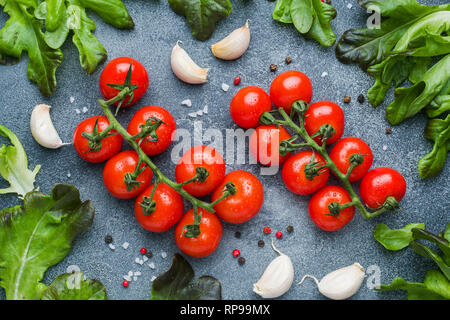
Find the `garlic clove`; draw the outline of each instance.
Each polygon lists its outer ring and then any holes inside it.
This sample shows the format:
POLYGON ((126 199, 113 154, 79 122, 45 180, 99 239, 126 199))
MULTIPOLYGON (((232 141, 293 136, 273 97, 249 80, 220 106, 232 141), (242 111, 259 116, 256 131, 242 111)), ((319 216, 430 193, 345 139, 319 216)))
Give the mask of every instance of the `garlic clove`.
POLYGON ((300 284, 308 277, 313 279, 318 287, 319 292, 330 299, 337 300, 344 300, 354 295, 360 288, 363 282, 365 275, 364 268, 358 263, 354 263, 354 264, 334 271, 328 274, 321 279, 320 282, 314 277, 310 275, 305 275, 299 284, 300 284))
POLYGON ((171 66, 174 73, 179 79, 187 83, 192 84, 201 84, 207 82, 207 78, 209 69, 199 67, 190 57, 184 49, 179 46, 180 41, 177 41, 176 45, 173 48, 171 56, 171 66))
POLYGON ((41 146, 52 149, 56 149, 71 143, 63 143, 58 134, 56 130, 50 117, 50 111, 51 107, 44 104, 40 104, 35 106, 32 112, 30 122, 30 126, 31 132, 34 138, 41 146))
POLYGON ((222 40, 211 46, 212 52, 216 57, 225 60, 234 60, 242 56, 247 50, 249 46, 251 37, 250 34, 249 24, 249 20, 247 20, 244 26, 235 30, 222 40))
POLYGON ((272 247, 279 255, 278 257, 271 261, 272 262, 268 265, 260 279, 253 285, 253 291, 263 298, 276 298, 281 296, 291 288, 294 277, 294 270, 292 262, 290 258, 275 248, 272 239, 272 247))

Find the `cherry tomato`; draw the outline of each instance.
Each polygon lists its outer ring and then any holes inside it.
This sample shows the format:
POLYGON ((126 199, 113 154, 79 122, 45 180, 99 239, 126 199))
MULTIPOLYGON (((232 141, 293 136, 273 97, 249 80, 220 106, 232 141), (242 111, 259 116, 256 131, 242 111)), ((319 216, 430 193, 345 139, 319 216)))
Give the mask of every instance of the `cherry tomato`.
POLYGON ((250 138, 250 151, 253 156, 259 163, 263 165, 269 166, 276 165, 274 166, 280 165, 289 157, 290 153, 288 153, 284 156, 281 156, 279 152, 279 146, 282 140, 287 140, 292 137, 284 127, 280 126, 278 128, 274 125, 261 125, 254 131, 250 138))
MULTIPOLYGON (((140 182, 137 186, 130 191, 127 191, 127 186, 124 181, 126 173, 132 174, 137 166, 139 158, 138 154, 134 151, 126 150, 128 151, 123 151, 117 154, 107 161, 103 170, 103 178, 104 184, 108 191, 114 196, 121 199, 128 199, 136 197, 138 195, 149 186, 153 175, 152 170, 146 166, 142 173, 138 175, 136 181, 140 182)), ((144 167, 143 163, 140 168, 144 167)))
POLYGON ((214 191, 214 190, 224 178, 226 168, 223 156, 215 149, 211 147, 203 145, 195 146, 188 150, 181 158, 176 167, 175 172, 176 182, 181 183, 190 180, 196 175, 197 168, 202 167, 206 169, 209 174, 205 181, 203 182, 198 181, 189 183, 183 186, 183 189, 192 195, 197 196, 204 196, 214 191))
POLYGON ((325 186, 329 177, 329 169, 327 168, 321 169, 319 175, 314 176, 312 180, 308 179, 305 174, 305 166, 310 163, 314 154, 314 161, 318 163, 318 166, 325 165, 325 161, 319 154, 315 154, 310 149, 305 151, 302 151, 289 157, 285 163, 282 170, 282 178, 287 188, 293 193, 301 195, 305 195, 313 193, 325 186))
MULTIPOLYGON (((344 113, 340 107, 336 103, 329 101, 320 101, 310 105, 308 109, 305 114, 305 128, 307 132, 310 136, 318 132, 321 126, 327 124, 331 125, 335 131, 334 135, 327 139, 327 146, 337 141, 341 138, 344 131, 345 124, 344 113)), ((313 139, 319 144, 322 144, 322 140, 320 136, 313 139)))
POLYGON ((201 213, 200 230, 200 235, 190 238, 184 236, 185 231, 183 231, 184 226, 193 224, 194 220, 194 210, 191 209, 185 213, 176 227, 175 232, 175 240, 177 245, 182 252, 193 257, 206 257, 216 250, 220 242, 222 235, 222 224, 215 214, 209 212, 201 209, 199 209, 198 214, 201 213))
POLYGON ((261 208, 264 201, 264 190, 262 185, 258 178, 251 173, 246 171, 233 171, 227 174, 222 182, 212 194, 212 200, 213 202, 222 197, 225 187, 228 182, 232 182, 236 188, 236 193, 229 196, 214 206, 216 213, 221 219, 230 223, 242 223, 249 220, 258 213, 261 208))
POLYGON ((153 196, 153 200, 156 204, 154 211, 148 215, 144 215, 143 204, 145 204, 144 197, 150 197, 154 185, 152 185, 139 195, 135 202, 135 207, 134 209, 136 218, 140 225, 147 230, 153 232, 164 232, 168 230, 178 222, 183 215, 184 209, 183 198, 172 188, 166 184, 162 183, 159 183, 153 196))
POLYGON ((354 206, 346 208, 340 211, 338 216, 334 216, 330 214, 329 206, 333 201, 341 205, 351 202, 351 198, 347 191, 341 187, 332 185, 323 188, 312 196, 309 203, 309 215, 313 222, 320 228, 326 231, 335 231, 341 228, 351 221, 355 212, 355 208, 354 206))
POLYGON ((339 170, 340 171, 345 174, 350 166, 350 157, 355 154, 363 155, 362 160, 363 162, 355 167, 352 171, 349 177, 350 182, 360 181, 370 168, 373 162, 373 155, 371 150, 369 146, 362 140, 358 138, 354 137, 347 137, 338 141, 330 152, 330 157, 336 165, 339 170))
MULTIPOLYGON (((176 127, 176 123, 172 115, 164 108, 157 106, 146 106, 137 111, 131 120, 128 126, 127 131, 133 136, 142 131, 142 126, 145 125, 149 118, 156 118, 162 121, 162 122, 156 130, 157 141, 150 141, 154 137, 148 136, 141 142, 140 146, 147 155, 151 156, 159 154, 165 151, 170 145, 175 137, 176 127)), ((153 124, 156 121, 152 121, 153 124)), ((138 139, 139 142, 142 139, 138 139)))
MULTIPOLYGON (((81 135, 83 132, 92 133, 94 129, 97 119, 97 129, 99 134, 109 126, 109 121, 106 116, 96 116, 83 120, 76 128, 73 135, 73 144, 76 151, 81 158, 88 162, 95 163, 99 163, 107 160, 119 152, 122 147, 123 139, 119 133, 102 139, 101 144, 101 149, 98 151, 90 151, 89 140, 81 135)), ((112 130, 111 133, 117 132, 116 130, 112 130)))
MULTIPOLYGON (((134 95, 132 100, 130 102, 128 96, 121 106, 124 107, 129 107, 135 103, 144 95, 148 88, 149 84, 149 80, 147 72, 144 66, 138 61, 129 57, 120 57, 110 61, 101 73, 99 83, 101 92, 106 101, 113 98, 121 91, 117 89, 111 88, 108 84, 120 85, 125 83, 126 77, 132 63, 131 78, 131 84, 139 86, 134 91, 134 95)), ((114 105, 118 105, 118 101, 117 103, 114 105)))
POLYGON ((380 167, 372 170, 367 173, 362 180, 360 186, 360 193, 362 201, 371 209, 378 209, 385 203, 388 197, 394 197, 399 202, 402 200, 406 192, 406 182, 403 176, 397 171, 393 169, 384 167, 380 167))
POLYGON ((249 86, 239 90, 232 99, 230 103, 230 114, 235 123, 244 128, 256 128, 259 124, 259 118, 264 112, 272 110, 272 103, 268 94, 261 88, 254 86, 249 86))
POLYGON ((305 74, 299 71, 286 71, 277 76, 272 82, 270 89, 270 97, 275 106, 279 108, 283 108, 289 115, 293 103, 298 100, 302 100, 309 104, 312 98, 313 92, 311 81, 305 74))

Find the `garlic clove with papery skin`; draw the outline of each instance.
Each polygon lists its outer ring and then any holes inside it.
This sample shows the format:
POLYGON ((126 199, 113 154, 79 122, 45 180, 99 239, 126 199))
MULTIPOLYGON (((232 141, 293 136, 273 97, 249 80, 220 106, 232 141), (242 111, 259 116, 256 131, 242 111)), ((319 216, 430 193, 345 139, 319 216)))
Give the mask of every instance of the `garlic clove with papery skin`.
POLYGON ((286 255, 277 250, 274 245, 272 239, 272 247, 279 255, 278 257, 271 261, 272 262, 268 265, 260 279, 253 285, 253 291, 263 298, 276 298, 281 296, 291 288, 294 277, 294 268, 291 259, 286 255))
POLYGON ((363 282, 365 275, 364 268, 359 263, 355 263, 349 266, 341 268, 330 273, 325 276, 319 281, 313 276, 309 275, 305 275, 300 282, 299 285, 308 277, 313 279, 318 287, 319 292, 330 299, 337 300, 344 300, 354 295, 360 288, 363 282))
POLYGON ((250 34, 249 24, 249 20, 247 20, 244 26, 235 30, 222 40, 211 46, 212 53, 218 58, 225 60, 234 60, 242 56, 247 50, 249 46, 251 37, 250 34))
POLYGON ((207 82, 207 78, 209 69, 199 67, 190 57, 184 49, 179 46, 180 41, 177 41, 176 45, 173 48, 171 56, 171 66, 174 73, 179 79, 187 83, 192 84, 201 84, 207 82))
POLYGON ((58 134, 56 130, 50 117, 50 111, 51 107, 44 104, 40 104, 35 106, 32 112, 30 120, 30 126, 31 132, 34 138, 41 146, 52 149, 56 149, 71 143, 63 143, 58 134))

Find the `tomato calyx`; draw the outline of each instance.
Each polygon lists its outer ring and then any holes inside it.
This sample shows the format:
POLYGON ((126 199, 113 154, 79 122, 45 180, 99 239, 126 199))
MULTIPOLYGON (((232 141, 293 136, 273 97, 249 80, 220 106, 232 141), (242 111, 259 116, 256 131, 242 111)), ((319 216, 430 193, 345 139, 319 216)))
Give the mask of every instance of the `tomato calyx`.
POLYGON ((335 217, 339 217, 340 211, 341 211, 341 207, 339 203, 337 202, 332 202, 328 205, 329 213, 325 213, 325 215, 335 217))
POLYGON ((89 150, 85 151, 85 153, 93 152, 97 152, 101 150, 102 146, 101 141, 105 138, 118 134, 118 132, 110 133, 109 127, 110 129, 111 125, 105 130, 100 133, 99 134, 98 127, 98 118, 97 118, 92 132, 90 133, 85 131, 81 133, 81 136, 87 139, 89 142, 88 141, 89 150))
POLYGON ((329 124, 323 124, 319 129, 319 131, 318 131, 311 136, 311 138, 321 137, 323 147, 324 146, 326 145, 326 141, 333 136, 336 132, 334 128, 329 124))
POLYGON ((132 137, 132 138, 136 140, 140 139, 139 140, 138 144, 140 145, 143 141, 156 142, 158 141, 158 137, 156 133, 156 130, 163 124, 168 124, 163 121, 162 120, 155 117, 151 117, 147 119, 145 124, 140 125, 141 131, 137 134, 132 137))
POLYGON ((198 213, 198 208, 194 208, 194 219, 193 224, 185 225, 184 226, 182 230, 181 235, 185 235, 183 236, 187 238, 192 238, 196 237, 201 234, 200 227, 201 220, 202 214, 202 212, 198 213))
POLYGON ((119 110, 125 101, 132 101, 134 97, 134 90, 138 89, 138 86, 136 85, 131 84, 132 65, 132 61, 130 61, 130 66, 123 84, 105 84, 108 86, 114 89, 121 91, 128 87, 129 91, 124 97, 120 99, 116 109, 115 115, 117 115, 119 110))
POLYGON ((202 166, 195 168, 196 173, 195 176, 179 184, 181 186, 188 185, 186 184, 193 183, 200 183, 205 182, 209 175, 209 171, 204 167, 200 167, 202 166))
POLYGON ((361 154, 361 153, 359 150, 358 153, 352 154, 348 159, 348 161, 356 166, 362 164, 364 161, 364 157, 369 156, 366 154, 361 154))
POLYGON ((130 192, 134 189, 137 189, 142 182, 143 181, 138 181, 137 178, 145 169, 147 165, 145 165, 141 167, 142 163, 142 160, 139 160, 133 173, 127 172, 124 177, 124 182, 126 186, 128 192, 130 192))
POLYGON ((400 208, 399 203, 393 196, 389 196, 386 200, 382 207, 383 208, 390 211, 395 211, 399 209, 400 208))
POLYGON ((306 178, 311 181, 317 176, 318 176, 326 171, 325 170, 327 167, 327 165, 315 160, 315 153, 313 152, 311 159, 309 163, 305 165, 304 169, 305 175, 306 178))
POLYGON ((296 100, 292 105, 290 116, 292 119, 296 113, 297 114, 301 117, 304 116, 305 113, 308 109, 308 105, 305 101, 301 100, 296 100))

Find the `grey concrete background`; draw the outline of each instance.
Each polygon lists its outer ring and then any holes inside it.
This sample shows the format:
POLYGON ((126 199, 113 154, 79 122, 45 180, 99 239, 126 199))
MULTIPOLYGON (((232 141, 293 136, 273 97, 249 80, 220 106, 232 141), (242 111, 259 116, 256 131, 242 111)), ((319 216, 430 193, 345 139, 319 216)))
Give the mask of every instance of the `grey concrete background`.
MULTIPOLYGON (((227 19, 219 23, 212 38, 205 42, 195 41, 184 19, 171 11, 166 1, 125 1, 136 25, 133 31, 116 30, 90 12, 98 27, 95 35, 106 47, 110 59, 121 56, 131 56, 142 62, 149 72, 150 88, 139 104, 118 117, 125 126, 138 107, 152 104, 164 106, 174 115, 179 127, 192 130, 193 122, 187 114, 208 104, 209 114, 197 119, 203 121, 203 128, 236 128, 228 112, 229 101, 238 89, 247 85, 257 85, 267 90, 275 75, 289 69, 301 70, 311 78, 314 88, 313 101, 328 99, 338 102, 344 109, 346 116, 345 136, 357 136, 370 143, 375 157, 373 167, 388 166, 398 170, 406 177, 408 187, 401 211, 381 216, 371 221, 366 221, 357 213, 351 223, 338 232, 327 233, 314 226, 307 213, 308 197, 294 196, 285 188, 280 175, 259 177, 265 186, 265 203, 260 213, 250 222, 240 225, 225 224, 222 242, 215 253, 204 259, 188 258, 198 276, 208 274, 215 276, 222 282, 224 299, 258 299, 251 286, 261 275, 266 266, 276 255, 269 246, 271 236, 265 236, 262 231, 264 226, 283 231, 286 237, 276 241, 277 247, 292 258, 295 268, 295 281, 299 280, 306 272, 321 277, 334 270, 357 261, 364 266, 377 265, 381 268, 381 281, 386 283, 399 274, 409 281, 422 281, 426 271, 435 266, 429 261, 416 255, 410 250, 393 253, 386 251, 373 239, 372 232, 377 223, 386 223, 392 227, 401 227, 410 222, 424 222, 430 231, 440 232, 448 222, 450 165, 435 179, 421 180, 417 171, 417 161, 432 149, 432 144, 424 139, 422 134, 426 119, 419 115, 394 128, 391 135, 385 135, 385 128, 389 126, 384 117, 384 108, 392 99, 391 91, 384 105, 376 109, 356 101, 358 94, 366 92, 373 80, 355 65, 344 65, 337 61, 333 48, 326 49, 298 34, 293 26, 280 24, 271 19, 274 3, 263 0, 233 1, 233 11, 227 19), (172 47, 177 40, 183 40, 183 46, 200 65, 211 67, 209 82, 201 86, 190 86, 179 81, 171 72, 169 59, 172 47), (209 46, 243 24, 247 18, 251 19, 252 42, 248 51, 240 60, 232 62, 219 61, 210 53, 209 46), (238 247, 247 262, 241 267, 230 253, 238 247), (239 88, 231 83, 236 75, 241 75, 243 80, 239 88), (181 105, 181 100, 192 99, 193 107, 189 109, 181 105), (279 66, 278 73, 271 73, 268 66, 273 63, 279 66), (350 104, 341 103, 345 94, 353 97, 350 104), (286 225, 293 225, 295 230, 291 235, 285 232, 286 225), (286 67, 284 60, 287 55, 293 58, 292 64, 286 67), (228 92, 221 91, 222 82, 231 85, 228 92), (256 246, 259 239, 267 241, 264 249, 256 246), (241 240, 234 237, 235 230, 242 233, 241 240), (323 71, 330 75, 321 78, 323 71)), ((43 103, 51 104, 54 123, 64 141, 70 141, 74 129, 79 122, 100 112, 96 102, 99 97, 98 80, 102 68, 90 76, 81 69, 76 48, 69 39, 63 47, 64 62, 57 72, 58 88, 54 97, 44 98, 26 76, 27 55, 16 66, 0 66, 0 93, 1 123, 16 133, 27 151, 30 165, 43 165, 36 182, 43 191, 48 193, 54 183, 62 182, 74 184, 80 191, 83 199, 91 199, 96 209, 94 225, 75 241, 72 252, 60 263, 47 272, 44 282, 49 283, 70 265, 78 265, 89 278, 96 278, 103 282, 111 299, 149 299, 151 290, 151 278, 169 268, 172 254, 178 251, 173 238, 173 230, 163 234, 152 234, 141 228, 135 220, 133 212, 133 201, 118 200, 109 195, 102 183, 102 164, 94 165, 82 161, 71 146, 54 151, 42 148, 33 139, 29 131, 29 117, 34 104, 43 103), (134 263, 141 247, 146 247, 154 253, 155 270, 134 263), (128 288, 122 288, 122 276, 131 271, 142 271, 142 276, 128 288), (112 234, 117 250, 111 251, 103 241, 106 234, 112 234), (85 114, 76 114, 75 108, 89 108, 85 114), (130 242, 130 247, 126 251, 120 246, 124 242, 130 242), (159 253, 164 251, 169 255, 164 260, 159 253), (76 99, 72 104, 69 100, 71 96, 76 99)), ((331 23, 338 37, 348 28, 365 26, 366 13, 357 4, 356 0, 334 0, 333 5, 338 9, 338 17, 331 23)), ((311 280, 300 286, 295 285, 281 299, 323 299, 311 280)), ((377 293, 368 289, 365 283, 353 299, 383 299, 404 298, 402 293, 377 293)), ((169 177, 173 177, 174 165, 170 160, 170 151, 153 159, 169 177)), ((259 175, 259 165, 230 165, 226 170, 245 169, 259 175)), ((13 195, 0 197, 0 208, 20 203, 13 195)), ((6 22, 7 15, 0 12, 0 26, 6 22)), ((448 1, 436 0, 427 3, 443 3, 448 1)))

